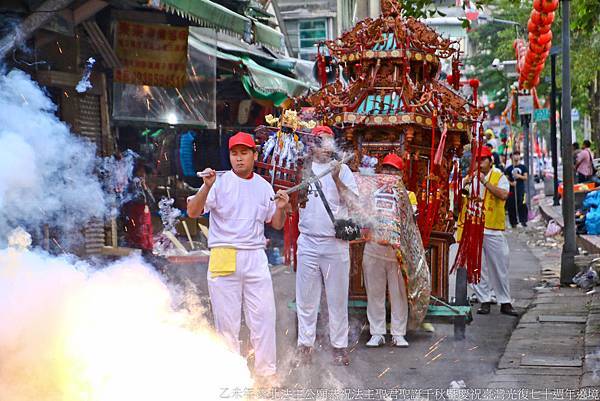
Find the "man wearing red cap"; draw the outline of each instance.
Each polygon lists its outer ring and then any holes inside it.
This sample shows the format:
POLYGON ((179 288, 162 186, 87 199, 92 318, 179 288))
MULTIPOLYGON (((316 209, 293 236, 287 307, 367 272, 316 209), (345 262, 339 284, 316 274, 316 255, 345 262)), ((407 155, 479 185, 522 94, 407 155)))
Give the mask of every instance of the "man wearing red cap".
POLYGON ((188 215, 193 218, 210 211, 208 243, 211 252, 208 275, 208 286, 216 330, 224 337, 233 350, 240 352, 239 336, 242 307, 244 311, 246 323, 250 330, 252 345, 255 351, 255 374, 261 380, 271 381, 276 372, 275 305, 273 287, 265 252, 266 240, 264 233, 264 224, 269 222, 274 229, 282 229, 285 221, 285 210, 288 206, 289 196, 281 190, 275 195, 270 184, 260 176, 253 173, 254 163, 258 155, 252 135, 240 132, 229 139, 229 152, 232 169, 217 179, 216 172, 209 168, 204 170, 204 183, 196 195, 188 199, 188 215))
MULTIPOLYGON (((370 347, 379 347, 385 344, 386 326, 386 282, 388 287, 391 310, 391 321, 390 330, 392 337, 392 345, 399 347, 408 347, 408 343, 405 338, 408 320, 408 303, 405 285, 399 268, 395 250, 391 246, 379 244, 373 241, 368 241, 365 246, 363 257, 363 271, 368 300, 367 311, 371 337, 365 346, 370 347)), ((400 175, 404 164, 402 158, 394 153, 390 153, 383 158, 381 174, 400 175)))
MULTIPOLYGON (((316 335, 317 318, 321 297, 322 286, 324 282, 328 311, 329 335, 333 351, 334 363, 341 365, 349 365, 349 359, 347 350, 348 338, 348 298, 350 265, 349 252, 349 243, 335 237, 335 229, 322 200, 310 195, 305 207, 300 209, 298 249, 298 264, 296 280, 296 292, 298 327, 298 364, 310 364, 316 335)), ((353 196, 358 196, 358 187, 349 166, 341 165, 323 177, 320 181, 324 195, 336 219, 348 219, 348 203, 353 196)), ((335 143, 332 130, 325 126, 314 127, 312 133, 319 138, 310 148, 312 159, 312 172, 317 176, 330 167, 335 149, 335 143)), ((310 189, 315 192, 315 188, 310 189)))
POLYGON ((490 314, 492 291, 496 294, 497 302, 501 304, 501 313, 513 316, 518 316, 517 312, 512 308, 509 284, 509 250, 507 241, 503 234, 505 229, 505 202, 509 194, 510 185, 506 176, 497 168, 493 166, 492 151, 486 146, 482 146, 477 156, 480 164, 480 172, 478 178, 476 170, 472 175, 465 177, 462 185, 467 189, 479 190, 479 196, 484 202, 485 221, 482 256, 481 281, 473 286, 476 295, 481 304, 477 314, 490 314))

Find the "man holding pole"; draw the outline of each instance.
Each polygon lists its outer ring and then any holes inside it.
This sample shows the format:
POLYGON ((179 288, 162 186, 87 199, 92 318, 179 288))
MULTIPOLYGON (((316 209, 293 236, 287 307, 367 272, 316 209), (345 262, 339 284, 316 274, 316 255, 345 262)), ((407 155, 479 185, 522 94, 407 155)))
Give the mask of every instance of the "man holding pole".
MULTIPOLYGON (((316 335, 317 317, 320 305, 322 288, 324 283, 328 309, 329 335, 333 351, 334 364, 347 366, 350 362, 347 349, 348 339, 348 299, 350 260, 348 242, 337 238, 334 225, 327 211, 323 199, 310 195, 306 206, 300 210, 298 249, 298 263, 296 281, 297 316, 298 320, 297 364, 310 364, 316 335)), ((336 219, 343 219, 348 217, 348 204, 352 197, 358 197, 358 190, 353 174, 346 164, 336 166, 331 172, 320 179, 322 192, 336 219)), ((311 133, 317 137, 317 143, 311 146, 312 172, 317 176, 331 167, 335 145, 333 132, 328 126, 317 126, 311 133)))
POLYGON ((505 203, 509 195, 510 184, 506 176, 498 169, 493 166, 491 150, 486 146, 482 146, 477 157, 479 161, 479 175, 476 171, 464 179, 463 184, 465 188, 471 187, 475 190, 479 189, 479 196, 483 201, 485 220, 482 255, 481 278, 479 283, 473 286, 478 300, 482 303, 477 314, 490 314, 492 290, 496 295, 497 300, 501 305, 501 313, 513 316, 519 316, 512 306, 509 285, 509 250, 507 241, 504 236, 505 224, 505 203))
POLYGON ((241 323, 241 313, 243 307, 246 323, 250 330, 252 345, 255 351, 255 374, 261 384, 270 384, 276 372, 276 322, 274 292, 265 251, 266 241, 264 234, 264 223, 270 223, 272 227, 279 230, 284 226, 289 197, 282 189, 275 195, 270 184, 252 171, 258 155, 252 135, 240 132, 229 139, 229 153, 232 170, 220 176, 218 180, 215 170, 207 169, 203 171, 204 183, 196 195, 188 198, 188 215, 193 218, 210 211, 208 245, 211 250, 208 273, 208 285, 216 330, 223 335, 233 351, 240 352, 239 335, 241 323))

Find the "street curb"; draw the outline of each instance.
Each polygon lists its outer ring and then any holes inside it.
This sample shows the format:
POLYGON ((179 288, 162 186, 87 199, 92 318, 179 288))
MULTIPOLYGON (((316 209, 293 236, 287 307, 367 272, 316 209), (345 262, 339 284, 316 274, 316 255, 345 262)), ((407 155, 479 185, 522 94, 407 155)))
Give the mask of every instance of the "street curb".
POLYGON ((548 222, 551 220, 555 220, 560 227, 564 229, 564 225, 563 221, 562 216, 556 214, 553 210, 553 206, 551 205, 546 205, 542 204, 540 205, 539 206, 539 210, 545 221, 548 222))
POLYGON ((592 295, 592 298, 588 304, 589 308, 584 337, 584 349, 583 372, 580 383, 580 388, 584 389, 596 389, 600 388, 600 294, 597 293, 592 295))
MULTIPOLYGON (((600 254, 600 236, 594 235, 576 235, 576 245, 591 254, 600 254)), ((541 214, 546 222, 552 220, 556 221, 559 226, 563 229, 564 227, 562 216, 557 214, 554 209, 554 206, 547 204, 540 204, 539 207, 540 214, 541 214)))

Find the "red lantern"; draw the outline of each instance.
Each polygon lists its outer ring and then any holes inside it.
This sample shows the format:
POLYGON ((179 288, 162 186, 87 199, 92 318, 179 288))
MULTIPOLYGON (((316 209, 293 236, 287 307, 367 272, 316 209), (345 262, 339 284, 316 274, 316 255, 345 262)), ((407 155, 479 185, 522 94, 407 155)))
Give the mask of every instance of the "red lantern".
POLYGON ((475 79, 470 79, 469 82, 469 86, 471 86, 471 88, 476 89, 478 88, 480 84, 479 80, 475 79))
POLYGON ((551 25, 553 23, 554 19, 554 12, 546 13, 541 13, 538 11, 534 9, 531 14, 531 19, 533 23, 539 26, 551 25))
POLYGON ((556 10, 558 6, 558 0, 534 0, 533 4, 533 8, 539 12, 548 13, 552 12, 556 10))
POLYGON ((539 36, 537 40, 538 43, 542 45, 544 45, 552 41, 552 36, 553 38, 552 31, 548 31, 547 33, 541 34, 539 36))
POLYGON ((541 54, 544 50, 542 46, 537 44, 534 42, 530 42, 529 45, 530 52, 534 53, 535 54, 541 54))
POLYGON ((529 42, 529 47, 530 51, 539 55, 543 54, 545 51, 550 50, 552 44, 553 43, 549 42, 543 45, 538 45, 538 44, 534 42, 529 42))
POLYGON ((539 34, 543 34, 549 32, 551 29, 551 24, 547 24, 549 25, 541 25, 537 26, 537 31, 539 34))
POLYGON ((528 35, 528 39, 530 43, 533 42, 538 43, 539 34, 536 32, 530 32, 528 35))

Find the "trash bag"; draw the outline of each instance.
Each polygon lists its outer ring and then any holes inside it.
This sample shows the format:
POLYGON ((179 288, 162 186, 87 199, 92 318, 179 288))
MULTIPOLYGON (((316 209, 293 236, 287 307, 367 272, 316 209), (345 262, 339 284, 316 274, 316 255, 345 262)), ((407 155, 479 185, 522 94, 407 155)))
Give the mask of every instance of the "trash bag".
POLYGON ((600 191, 592 191, 587 194, 583 202, 583 206, 585 209, 596 208, 600 206, 600 191))
POLYGON ((588 235, 596 235, 600 234, 600 208, 594 207, 586 214, 585 225, 588 235))
POLYGON ((574 284, 578 286, 587 291, 591 289, 596 285, 600 283, 600 280, 597 271, 592 267, 590 267, 586 270, 581 271, 574 276, 572 280, 574 284))
POLYGON ((558 223, 554 220, 550 220, 550 221, 547 226, 547 228, 544 235, 547 237, 552 237, 557 235, 561 233, 562 229, 558 223))

